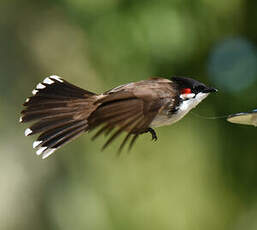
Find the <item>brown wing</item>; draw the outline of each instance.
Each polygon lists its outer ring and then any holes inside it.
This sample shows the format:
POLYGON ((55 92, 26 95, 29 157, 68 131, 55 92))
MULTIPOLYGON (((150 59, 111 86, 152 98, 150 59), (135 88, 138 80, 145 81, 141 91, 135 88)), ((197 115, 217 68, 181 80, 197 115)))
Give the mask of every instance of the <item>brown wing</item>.
POLYGON ((124 131, 128 133, 121 145, 119 149, 119 153, 121 151, 131 136, 132 138, 129 148, 131 148, 138 136, 147 129, 154 118, 162 106, 159 99, 154 97, 148 92, 144 95, 141 91, 140 97, 136 96, 133 91, 119 90, 121 91, 109 94, 108 94, 97 102, 101 102, 101 104, 96 111, 92 113, 88 120, 90 129, 94 129, 97 127, 102 126, 98 131, 93 137, 92 139, 96 138, 102 134, 109 135, 113 131, 114 131, 102 148, 104 149, 117 137, 124 131))

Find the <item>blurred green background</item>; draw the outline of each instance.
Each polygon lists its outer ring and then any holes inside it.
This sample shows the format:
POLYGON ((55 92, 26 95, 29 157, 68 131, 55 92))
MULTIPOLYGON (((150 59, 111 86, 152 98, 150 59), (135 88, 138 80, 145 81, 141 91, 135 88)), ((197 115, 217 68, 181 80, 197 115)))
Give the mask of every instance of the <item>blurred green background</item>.
POLYGON ((206 116, 217 116, 236 112, 249 111, 256 108, 257 88, 257 32, 256 28, 257 16, 257 2, 248 0, 139 0, 22 0, 2 0, 0 4, 0 124, 1 130, 0 149, 0 229, 43 229, 63 230, 78 229, 103 230, 156 230, 188 230, 226 230, 257 229, 257 129, 253 127, 236 125, 227 122, 223 119, 209 120, 198 117, 194 113, 206 116), (24 137, 24 131, 27 126, 18 123, 19 115, 24 101, 31 93, 36 84, 51 74, 56 74, 81 87, 99 93, 124 83, 145 79, 151 76, 159 76, 168 77, 174 75, 192 76, 208 85, 218 88, 219 92, 209 97, 181 121, 171 126, 157 129, 159 140, 153 143, 149 134, 141 135, 130 155, 125 152, 118 159, 115 154, 121 138, 104 152, 100 152, 100 146, 104 144, 105 138, 98 139, 94 143, 90 141, 92 134, 83 136, 63 148, 46 160, 41 160, 32 148, 32 143, 35 137, 24 137))

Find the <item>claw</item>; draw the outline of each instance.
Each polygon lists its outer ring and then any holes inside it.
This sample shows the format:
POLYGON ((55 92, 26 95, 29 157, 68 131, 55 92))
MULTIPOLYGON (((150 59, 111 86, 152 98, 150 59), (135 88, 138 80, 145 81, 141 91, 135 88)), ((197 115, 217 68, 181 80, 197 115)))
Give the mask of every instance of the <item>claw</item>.
POLYGON ((152 141, 157 141, 157 139, 158 139, 155 131, 153 130, 155 129, 149 128, 148 128, 146 132, 150 132, 152 136, 152 141))

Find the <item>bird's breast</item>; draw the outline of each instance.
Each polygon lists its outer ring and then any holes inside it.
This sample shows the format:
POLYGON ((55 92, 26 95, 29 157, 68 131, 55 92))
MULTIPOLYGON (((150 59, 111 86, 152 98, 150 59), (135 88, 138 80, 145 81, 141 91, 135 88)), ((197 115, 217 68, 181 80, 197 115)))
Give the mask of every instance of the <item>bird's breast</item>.
POLYGON ((154 127, 158 127, 168 125, 170 125, 178 121, 182 118, 192 109, 204 99, 209 94, 204 94, 206 95, 199 95, 199 96, 189 100, 185 100, 180 103, 177 107, 176 111, 172 112, 171 113, 169 108, 163 110, 159 113, 156 116, 149 126, 154 127))
POLYGON ((181 112, 177 111, 177 112, 171 115, 169 113, 168 115, 168 111, 166 111, 167 113, 165 113, 165 112, 164 110, 161 114, 157 114, 153 121, 151 122, 150 127, 159 127, 161 126, 170 125, 181 119, 181 118, 185 115, 181 114, 181 112))

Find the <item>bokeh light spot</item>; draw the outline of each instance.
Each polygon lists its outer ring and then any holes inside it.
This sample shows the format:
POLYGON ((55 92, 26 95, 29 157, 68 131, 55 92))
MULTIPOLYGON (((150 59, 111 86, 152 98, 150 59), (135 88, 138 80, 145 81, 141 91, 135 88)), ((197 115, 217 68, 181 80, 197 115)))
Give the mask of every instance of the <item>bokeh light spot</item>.
POLYGON ((256 81, 257 77, 257 65, 256 47, 247 40, 240 38, 233 38, 224 41, 218 44, 213 50, 210 55, 208 62, 208 72, 211 79, 218 87, 225 89, 229 91, 238 91, 244 89, 248 87, 256 81))

